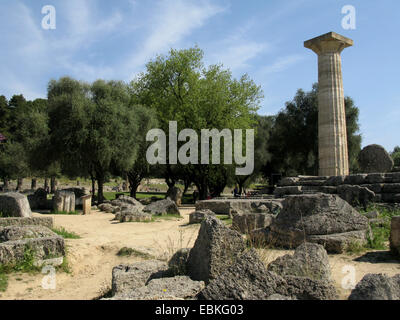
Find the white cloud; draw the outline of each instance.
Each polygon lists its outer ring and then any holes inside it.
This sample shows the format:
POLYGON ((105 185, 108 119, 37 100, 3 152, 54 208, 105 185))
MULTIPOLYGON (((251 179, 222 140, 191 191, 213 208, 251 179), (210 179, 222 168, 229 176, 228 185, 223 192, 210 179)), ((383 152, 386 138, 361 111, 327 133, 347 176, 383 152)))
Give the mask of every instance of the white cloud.
POLYGON ((304 55, 293 54, 295 55, 290 55, 278 58, 274 63, 263 68, 261 72, 265 74, 277 73, 280 72, 284 71, 293 65, 297 64, 299 62, 304 59, 304 55))
POLYGON ((218 63, 223 63, 223 65, 233 70, 243 69, 244 68, 249 67, 249 62, 260 54, 265 52, 269 47, 266 43, 259 43, 248 41, 243 41, 243 42, 236 44, 230 46, 226 48, 224 52, 213 55, 212 60, 218 63))
POLYGON ((207 1, 192 1, 182 0, 168 1, 166 0, 161 2, 155 10, 155 14, 148 23, 150 27, 145 41, 137 53, 133 54, 126 64, 126 68, 132 73, 138 72, 137 69, 141 67, 151 58, 177 44, 196 29, 202 27, 208 19, 226 10, 207 1))

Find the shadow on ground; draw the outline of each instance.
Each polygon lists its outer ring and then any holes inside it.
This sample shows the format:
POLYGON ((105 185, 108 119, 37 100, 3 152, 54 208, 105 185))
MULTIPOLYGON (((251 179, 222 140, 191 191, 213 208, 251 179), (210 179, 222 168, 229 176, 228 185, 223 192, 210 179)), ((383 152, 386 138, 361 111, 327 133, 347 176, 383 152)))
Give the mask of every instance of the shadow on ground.
POLYGON ((377 251, 373 252, 369 252, 353 260, 358 262, 362 262, 375 263, 373 264, 380 263, 394 263, 398 264, 400 261, 400 257, 398 257, 393 254, 389 251, 377 251))

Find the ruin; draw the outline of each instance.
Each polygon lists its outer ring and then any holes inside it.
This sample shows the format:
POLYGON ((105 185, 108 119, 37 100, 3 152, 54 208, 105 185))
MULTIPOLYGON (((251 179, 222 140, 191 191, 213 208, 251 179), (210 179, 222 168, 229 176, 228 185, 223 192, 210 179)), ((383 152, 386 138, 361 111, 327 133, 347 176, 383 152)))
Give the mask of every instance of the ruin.
POLYGON ((318 56, 318 104, 319 108, 318 117, 318 133, 319 155, 319 176, 328 176, 349 175, 349 169, 345 110, 343 84, 341 66, 341 55, 342 50, 353 45, 353 40, 349 39, 334 32, 328 33, 304 42, 305 47, 315 52, 318 56))

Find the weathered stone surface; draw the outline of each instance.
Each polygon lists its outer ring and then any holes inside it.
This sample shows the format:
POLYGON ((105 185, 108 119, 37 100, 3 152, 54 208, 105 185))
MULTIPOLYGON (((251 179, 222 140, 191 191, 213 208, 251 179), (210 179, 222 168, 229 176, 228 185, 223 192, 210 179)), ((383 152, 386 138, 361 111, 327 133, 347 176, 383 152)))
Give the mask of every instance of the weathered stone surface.
POLYGON ((65 252, 64 239, 58 236, 53 237, 37 238, 12 241, 8 241, 0 244, 0 264, 14 264, 18 262, 23 260, 25 253, 28 248, 32 251, 35 260, 42 260, 48 257, 57 257, 64 256, 65 252))
POLYGON ((260 212, 276 214, 279 212, 282 207, 282 199, 229 199, 225 200, 219 199, 211 200, 198 201, 196 204, 196 210, 208 209, 212 211, 217 214, 224 214, 232 216, 234 212, 240 212, 244 213, 253 212, 260 212), (268 210, 264 211, 266 207, 268 210))
POLYGON ((86 195, 87 195, 87 189, 83 188, 69 188, 65 189, 62 190, 66 191, 73 192, 75 196, 75 205, 82 205, 82 200, 80 199, 86 195))
POLYGON ((380 173, 370 173, 372 174, 368 174, 366 178, 366 183, 373 184, 379 184, 385 182, 385 178, 384 174, 380 173))
POLYGON ((7 227, 0 227, 0 243, 8 241, 12 241, 36 238, 53 237, 57 235, 52 231, 46 227, 42 226, 9 226, 7 227))
POLYGON ((384 193, 380 195, 383 202, 390 203, 400 203, 400 193, 395 194, 389 193, 384 193))
MULTIPOLYGON (((359 234, 352 231, 360 231, 359 233, 365 234, 369 230, 368 219, 360 214, 345 201, 336 195, 318 194, 288 196, 283 203, 283 208, 279 214, 273 221, 269 228, 265 229, 266 242, 279 246, 294 248, 300 245, 305 241, 314 242, 327 245, 330 241, 349 241, 353 235, 355 240, 359 240, 359 234), (337 234, 346 234, 344 238, 337 234)), ((326 250, 334 253, 329 245, 326 250)))
POLYGON ((260 260, 254 250, 249 250, 237 256, 234 263, 220 273, 220 275, 210 282, 204 290, 199 293, 198 298, 202 300, 264 300, 276 293, 285 295, 286 291, 286 283, 284 279, 277 274, 267 271, 264 265, 260 260))
POLYGON ((272 262, 268 266, 268 271, 274 272, 284 278, 287 283, 287 287, 288 295, 293 296, 300 300, 328 300, 337 299, 338 295, 331 279, 331 271, 329 262, 329 258, 326 251, 323 246, 311 243, 304 243, 298 247, 293 255, 286 255, 279 258, 272 262))
POLYGON ((384 184, 382 188, 382 192, 385 193, 392 193, 397 194, 395 193, 400 193, 400 183, 394 183, 390 184, 384 184))
POLYGON ((197 210, 189 215, 189 224, 195 224, 200 223, 204 220, 209 216, 215 216, 215 213, 208 209, 203 209, 201 210, 197 210))
POLYGON ((279 181, 278 186, 283 187, 288 186, 292 186, 296 184, 296 183, 300 181, 300 178, 296 177, 287 177, 283 178, 279 181))
POLYGON ((365 184, 360 186, 363 187, 367 188, 376 194, 379 193, 381 193, 383 188, 384 184, 374 183, 376 184, 365 184))
POLYGON ((150 279, 161 277, 168 269, 168 265, 164 262, 157 260, 148 260, 146 261, 140 262, 130 265, 120 265, 113 268, 112 273, 112 295, 118 295, 123 293, 126 291, 131 291, 138 288, 145 286, 150 279))
POLYGON ((54 195, 53 200, 53 210, 56 212, 74 212, 75 210, 75 193, 71 191, 61 190, 57 190, 54 195))
POLYGON ((117 220, 122 223, 125 222, 144 222, 151 221, 152 219, 152 215, 141 211, 137 209, 136 210, 132 209, 128 210, 125 210, 121 212, 116 212, 114 220, 117 220))
POLYGON ((368 230, 360 230, 358 231, 353 231, 342 233, 338 233, 326 235, 312 235, 307 237, 307 241, 315 243, 320 244, 330 253, 337 253, 339 254, 345 252, 349 246, 354 244, 358 244, 363 247, 367 242, 367 238, 368 230))
POLYGON ((367 174, 354 174, 356 175, 351 175, 345 176, 344 183, 344 184, 351 185, 360 185, 366 183, 367 174))
POLYGON ((196 204, 196 211, 198 211, 207 209, 217 214, 224 214, 229 215, 230 213, 231 207, 230 205, 231 201, 227 200, 205 200, 201 201, 197 201, 196 204))
POLYGON ((195 280, 204 281, 207 283, 211 280, 219 276, 224 270, 235 262, 235 257, 245 250, 245 245, 241 235, 238 232, 231 230, 225 226, 225 224, 215 217, 209 216, 202 222, 198 236, 193 247, 190 252, 187 267, 188 265, 188 275, 195 280))
POLYGON ((177 187, 173 187, 168 189, 166 197, 169 198, 177 204, 178 206, 181 205, 181 204, 183 193, 181 189, 177 187))
POLYGON ((139 201, 131 197, 124 195, 122 195, 117 198, 117 199, 120 203, 124 203, 129 204, 135 206, 140 209, 143 209, 144 207, 139 201))
POLYGON ((277 187, 274 191, 274 195, 279 198, 280 197, 282 197, 286 195, 294 195, 301 194, 303 193, 302 188, 301 186, 288 186, 286 187, 277 187))
POLYGON ((397 217, 392 217, 391 224, 390 244, 390 247, 393 253, 400 255, 400 216, 395 216, 397 217))
POLYGON ((98 205, 98 209, 104 212, 109 213, 113 213, 115 210, 114 206, 112 204, 108 203, 103 203, 98 205))
POLYGON ((284 279, 286 282, 287 287, 287 291, 286 295, 295 297, 299 300, 334 300, 338 299, 338 295, 336 290, 334 286, 331 282, 327 281, 321 281, 317 280, 307 277, 285 276, 284 279))
POLYGON ((243 234, 250 234, 252 230, 269 227, 272 222, 275 216, 271 214, 261 213, 239 213, 237 214, 233 214, 233 220, 232 225, 233 229, 243 234))
POLYGON ((37 225, 44 226, 50 228, 54 227, 53 226, 53 218, 51 217, 32 217, 28 218, 0 218, 0 227, 15 226, 24 226, 37 225))
POLYGON ((351 293, 348 300, 400 300, 400 274, 390 278, 386 275, 382 274, 367 274, 357 285, 355 289, 351 293))
POLYGON ((304 243, 298 247, 293 255, 289 254, 278 258, 268 265, 268 271, 274 272, 282 277, 289 276, 307 277, 315 280, 324 281, 331 281, 331 273, 329 261, 329 258, 326 251, 323 246, 312 243, 304 243))
POLYGON ((187 273, 187 265, 190 252, 190 249, 186 248, 185 248, 178 250, 171 258, 168 263, 169 271, 171 274, 176 275, 186 275, 187 273))
POLYGON ((338 186, 342 184, 344 184, 345 178, 347 176, 332 176, 328 178, 325 183, 326 186, 338 186))
POLYGON ((175 202, 174 202, 170 199, 165 199, 150 204, 144 207, 143 211, 147 213, 149 213, 153 215, 170 215, 168 214, 176 215, 180 215, 179 209, 176 204, 175 202))
POLYGON ((147 285, 130 291, 126 291, 114 297, 113 300, 166 300, 189 299, 193 299, 205 286, 203 281, 195 281, 186 276, 177 276, 173 277, 156 279, 149 281, 147 285))
POLYGON ((373 200, 375 196, 375 193, 367 188, 356 185, 342 185, 337 187, 337 191, 339 196, 344 200, 348 202, 350 205, 355 206, 362 206, 365 208, 369 207, 368 206, 373 200))
POLYGON ((265 300, 274 301, 278 301, 291 300, 295 300, 297 299, 285 296, 278 294, 274 294, 272 295, 265 300))
POLYGON ((315 52, 318 56, 319 91, 318 92, 318 131, 319 163, 319 176, 325 176, 348 175, 349 171, 345 108, 343 84, 341 66, 341 53, 344 48, 354 45, 352 40, 333 32, 331 32, 309 40, 304 43, 305 47, 315 52))
POLYGON ((2 217, 31 217, 32 215, 31 208, 30 208, 28 200, 26 196, 22 194, 13 192, 8 193, 0 194, 0 212, 2 215, 2 217))
POLYGON ((394 164, 393 160, 389 154, 382 146, 374 144, 375 145, 370 145, 366 147, 360 152, 359 157, 359 162, 362 172, 367 173, 382 173, 389 172, 393 169, 394 164))

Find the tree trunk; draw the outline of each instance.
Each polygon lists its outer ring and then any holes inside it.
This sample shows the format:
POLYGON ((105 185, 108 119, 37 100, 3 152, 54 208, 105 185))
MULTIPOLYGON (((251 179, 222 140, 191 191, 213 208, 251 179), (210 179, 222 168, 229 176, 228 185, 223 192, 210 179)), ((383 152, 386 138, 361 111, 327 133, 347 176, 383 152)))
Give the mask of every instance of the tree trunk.
POLYGON ((56 192, 57 188, 57 184, 56 177, 51 177, 50 185, 51 183, 50 190, 51 188, 50 193, 53 194, 56 192))
POLYGON ((197 186, 199 193, 199 200, 206 200, 208 196, 207 184, 206 183, 202 183, 198 185, 197 186))
POLYGON ((102 176, 97 176, 98 188, 98 196, 97 194, 98 204, 99 204, 103 203, 104 199, 103 189, 104 185, 104 177, 102 176))
POLYGON ((136 200, 136 195, 139 184, 135 184, 135 185, 130 184, 130 197, 135 198, 136 200))
POLYGON ((44 188, 47 192, 49 185, 49 180, 50 179, 46 178, 44 180, 44 188))
POLYGON ((188 179, 185 179, 184 182, 184 188, 182 196, 183 197, 186 193, 190 186, 192 182, 188 179))
POLYGON ((17 184, 16 191, 22 191, 23 179, 24 178, 18 178, 17 180, 17 184))
POLYGON ((36 178, 32 178, 31 184, 31 188, 32 190, 36 190, 37 188, 37 180, 36 178))
POLYGON ((96 185, 96 179, 92 177, 91 179, 92 187, 91 191, 93 199, 95 197, 96 185))
POLYGON ((4 189, 7 190, 9 189, 9 180, 8 179, 4 179, 4 189))

